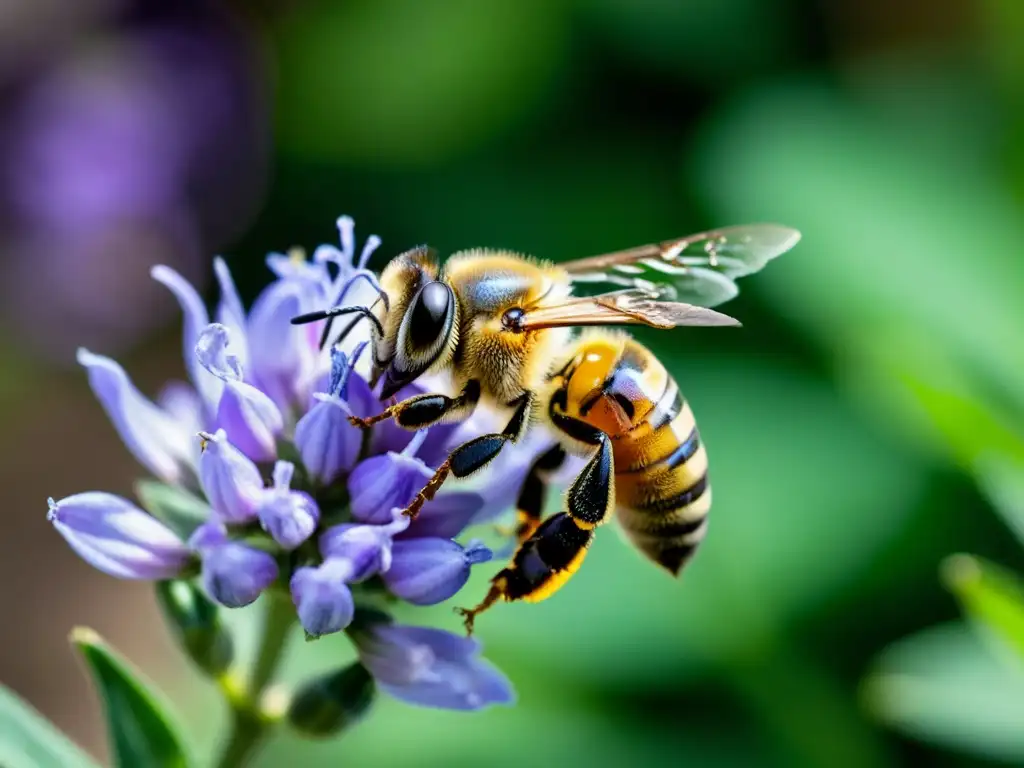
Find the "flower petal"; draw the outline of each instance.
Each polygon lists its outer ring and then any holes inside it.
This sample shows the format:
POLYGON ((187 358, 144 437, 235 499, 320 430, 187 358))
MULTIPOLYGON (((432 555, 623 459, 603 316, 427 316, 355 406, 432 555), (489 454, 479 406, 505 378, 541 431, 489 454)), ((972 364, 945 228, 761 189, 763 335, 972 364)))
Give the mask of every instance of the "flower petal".
POLYGON ((310 297, 307 289, 299 281, 279 280, 266 288, 255 300, 249 315, 250 371, 251 380, 283 409, 298 405, 305 406, 311 391, 319 355, 317 348, 307 339, 307 329, 290 324, 291 318, 310 310, 310 297))
POLYGON ((248 359, 248 345, 246 329, 246 314, 229 269, 224 259, 218 256, 214 260, 214 270, 220 289, 220 299, 217 310, 216 321, 226 327, 235 341, 235 350, 240 365, 244 368, 248 359))
POLYGON ((308 634, 315 637, 340 631, 348 626, 353 619, 355 607, 351 592, 346 584, 350 573, 349 563, 328 559, 318 567, 304 567, 296 570, 290 584, 291 594, 301 623, 308 634))
MULTIPOLYGON (((156 399, 156 405, 181 426, 181 430, 190 438, 205 427, 204 419, 203 404, 193 387, 183 382, 177 381, 171 381, 163 387, 156 399)), ((198 461, 198 450, 192 452, 198 461)), ((190 443, 194 445, 195 441, 190 439, 190 443)))
POLYGON ((450 539, 457 536, 483 512, 484 498, 480 493, 469 491, 449 491, 440 493, 432 500, 425 503, 416 518, 405 532, 398 534, 397 538, 404 539, 431 537, 450 539))
POLYGON ((109 358, 93 354, 86 349, 79 349, 77 357, 79 363, 86 368, 91 387, 126 446, 139 462, 165 482, 181 484, 192 476, 194 468, 193 436, 178 422, 143 396, 130 380, 122 367, 109 358))
POLYGON ((489 560, 491 556, 490 550, 480 545, 465 549, 454 541, 438 538, 421 538, 394 542, 392 552, 392 565, 382 576, 385 583, 393 594, 411 604, 423 606, 439 603, 451 597, 463 587, 469 578, 471 565, 489 560))
POLYGON ((226 431, 234 445, 251 459, 258 462, 274 461, 277 455, 276 437, 284 430, 284 418, 274 401, 253 386, 240 381, 227 381, 217 411, 216 426, 226 431))
POLYGON ((383 524, 391 522, 393 509, 406 507, 432 476, 431 470, 420 461, 394 453, 381 456, 374 456, 358 464, 349 476, 347 484, 350 497, 352 517, 361 522, 383 524))
POLYGON ((376 624, 351 633, 357 647, 361 661, 378 681, 382 689, 398 699, 421 706, 458 710, 475 710, 496 704, 512 704, 515 699, 514 692, 506 677, 493 666, 479 657, 480 646, 476 641, 432 628, 385 624, 376 624))
POLYGON ((392 536, 395 531, 408 524, 408 519, 404 517, 390 525, 380 525, 340 524, 330 528, 322 534, 319 540, 320 551, 325 559, 342 560, 350 562, 350 573, 347 580, 353 583, 360 582, 389 569, 391 565, 391 556, 392 536))
POLYGON ((74 550, 91 565, 117 578, 154 580, 172 578, 178 575, 191 559, 191 552, 169 528, 125 499, 108 493, 87 492, 71 496, 56 502, 49 500, 48 519, 74 550))
POLYGON ((324 485, 332 483, 355 466, 362 447, 362 431, 348 422, 349 409, 339 398, 321 393, 315 393, 316 403, 308 413, 300 419, 295 429, 294 443, 311 478, 324 485))
POLYGON ((194 351, 201 332, 209 323, 209 316, 203 301, 192 285, 173 269, 164 265, 157 265, 151 269, 151 276, 170 290, 178 301, 184 315, 183 342, 183 357, 193 383, 210 412, 214 411, 222 387, 221 383, 199 364, 194 351))
POLYGON ((199 463, 200 482, 207 499, 219 519, 229 523, 247 522, 256 518, 256 510, 264 490, 263 480, 256 465, 228 441, 225 431, 221 429, 214 434, 201 433, 205 444, 199 463))
POLYGON ((194 355, 202 367, 210 374, 223 382, 232 381, 242 381, 244 377, 241 362, 237 354, 229 351, 229 347, 233 349, 232 342, 233 335, 225 325, 218 323, 211 323, 203 328, 195 344, 194 355))

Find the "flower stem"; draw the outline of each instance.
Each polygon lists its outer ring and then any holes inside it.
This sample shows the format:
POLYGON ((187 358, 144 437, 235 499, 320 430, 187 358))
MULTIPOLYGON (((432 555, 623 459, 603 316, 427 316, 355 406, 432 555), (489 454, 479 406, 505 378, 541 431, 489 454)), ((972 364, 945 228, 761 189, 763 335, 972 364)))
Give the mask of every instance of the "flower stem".
POLYGON ((240 681, 232 674, 222 679, 221 686, 231 712, 230 733, 216 765, 220 768, 243 768, 279 719, 279 713, 265 711, 261 703, 262 695, 270 682, 282 657, 295 617, 294 609, 287 597, 268 590, 264 597, 266 604, 263 627, 255 661, 246 681, 240 681))

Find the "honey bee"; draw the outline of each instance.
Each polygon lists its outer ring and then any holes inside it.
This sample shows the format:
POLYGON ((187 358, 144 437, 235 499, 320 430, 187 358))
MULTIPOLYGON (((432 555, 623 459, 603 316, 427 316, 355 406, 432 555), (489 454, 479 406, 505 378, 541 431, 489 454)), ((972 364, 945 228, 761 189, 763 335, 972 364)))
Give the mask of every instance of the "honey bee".
POLYGON ((475 249, 458 252, 441 264, 434 249, 419 246, 393 258, 380 275, 377 300, 369 307, 338 307, 293 318, 293 324, 328 319, 322 342, 327 341, 333 316, 357 314, 343 334, 363 317, 371 323, 372 385, 381 384, 380 399, 386 401, 426 372, 450 374, 457 395, 426 393, 387 405, 378 415, 351 421, 364 428, 389 418, 410 431, 467 418, 479 404, 511 413, 503 431, 472 438, 452 451, 404 512, 413 518, 450 475, 465 479, 492 461, 507 443, 517 443, 537 422, 547 422, 558 442, 533 462, 518 493, 517 548, 508 566, 494 576, 487 596, 473 609, 460 609, 470 635, 477 615, 500 600, 536 602, 552 596, 579 569, 598 527, 614 516, 642 555, 677 576, 705 537, 711 500, 707 456, 691 409, 671 375, 653 353, 623 332, 600 326, 739 326, 736 320, 711 308, 737 295, 736 278, 756 272, 800 241, 799 231, 770 223, 718 229, 660 243, 562 263, 543 261, 508 251, 475 249), (541 520, 550 473, 561 465, 568 452, 589 460, 567 490, 562 512, 541 520))

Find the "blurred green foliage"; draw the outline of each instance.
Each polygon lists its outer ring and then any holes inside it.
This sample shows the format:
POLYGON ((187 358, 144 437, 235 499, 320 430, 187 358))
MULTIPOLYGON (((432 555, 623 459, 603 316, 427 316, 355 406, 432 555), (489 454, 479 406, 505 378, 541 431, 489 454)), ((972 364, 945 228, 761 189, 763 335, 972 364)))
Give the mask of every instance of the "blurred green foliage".
MULTIPOLYGON (((950 552, 968 550, 1021 563, 985 500, 1023 475, 996 460, 1024 465, 1021 449, 1023 265, 1015 256, 1024 240, 1018 178, 1007 171, 1020 130, 1013 2, 981 4, 969 37, 914 48, 880 34, 876 55, 857 52, 856 30, 811 2, 580 0, 576 2, 307 3, 273 26, 269 38, 278 66, 279 167, 267 212, 234 252, 233 268, 265 250, 331 239, 327 223, 343 211, 385 238, 380 260, 423 240, 447 251, 480 244, 507 247, 561 260, 678 235, 709 226, 770 219, 802 229, 803 242, 762 274, 745 280, 731 309, 745 329, 639 334, 667 362, 695 408, 711 457, 716 509, 708 542, 678 583, 653 570, 608 528, 599 536, 583 570, 557 598, 538 605, 505 606, 487 615, 479 629, 490 653, 521 689, 518 708, 465 718, 379 703, 377 713, 337 744, 279 740, 262 764, 476 765, 630 764, 880 766, 919 760, 954 766, 994 757, 1024 759, 1018 699, 972 635, 957 629, 900 642, 880 662, 897 677, 872 677, 860 697, 860 679, 890 641, 958 615, 939 579, 939 563, 950 552), (964 748, 955 759, 927 742, 964 748), (971 691, 985 707, 969 713, 971 691)), ((350 657, 344 643, 330 638, 294 654, 295 680, 350 657)), ((913 28, 915 11, 873 4, 876 13, 913 28)), ((456 628, 448 605, 414 616, 456 628)), ((467 594, 482 592, 487 573, 472 579, 467 594)))
MULTIPOLYGON (((1019 602, 988 576, 942 585, 939 566, 951 553, 968 552, 1011 571, 1024 572, 1024 557, 1011 532, 1024 533, 1024 215, 1024 70, 1020 49, 1024 10, 1016 0, 917 3, 720 0, 307 0, 249 16, 272 75, 277 146, 273 184, 263 212, 244 238, 221 248, 248 297, 266 280, 265 252, 334 241, 334 217, 351 213, 361 235, 378 232, 385 243, 372 265, 424 240, 444 251, 479 245, 506 247, 561 261, 712 227, 771 219, 803 231, 798 248, 741 284, 741 296, 726 308, 744 328, 638 333, 666 362, 694 407, 711 459, 715 504, 708 541, 678 583, 648 565, 608 528, 601 531, 583 569, 558 596, 542 604, 501 606, 481 619, 477 632, 520 690, 518 707, 469 716, 412 709, 381 698, 372 715, 342 740, 309 743, 287 735, 270 744, 259 765, 488 766, 863 766, 1024 764, 1024 685, 1012 647, 1021 642, 1019 602), (960 623, 957 598, 974 619, 960 623)), ((194 671, 186 670, 172 682, 193 730, 209 746, 221 724, 194 671)), ((342 637, 303 645, 297 637, 286 676, 296 682, 353 657, 342 637)), ((458 628, 450 604, 400 617, 458 628)), ((479 570, 456 603, 481 595, 488 574, 479 570)), ((254 618, 246 609, 231 616, 243 631, 254 618)))

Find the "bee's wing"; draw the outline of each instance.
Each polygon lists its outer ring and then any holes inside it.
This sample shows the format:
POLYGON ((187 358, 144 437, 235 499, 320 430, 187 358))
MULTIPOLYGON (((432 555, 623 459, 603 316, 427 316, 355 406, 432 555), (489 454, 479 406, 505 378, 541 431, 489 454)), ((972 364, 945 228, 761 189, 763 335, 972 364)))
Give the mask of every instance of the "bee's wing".
POLYGON ((523 331, 554 327, 640 324, 663 329, 681 326, 739 326, 739 322, 732 317, 707 308, 685 303, 659 300, 657 293, 639 289, 627 289, 590 297, 571 298, 561 304, 527 309, 515 322, 514 330, 523 331))
POLYGON ((753 224, 717 229, 662 243, 642 246, 621 251, 567 262, 558 265, 570 273, 576 296, 607 290, 610 285, 656 292, 662 298, 709 307, 723 303, 737 295, 736 279, 760 270, 771 260, 795 246, 801 234, 794 229, 774 224, 753 224))

